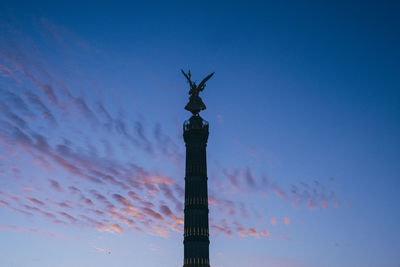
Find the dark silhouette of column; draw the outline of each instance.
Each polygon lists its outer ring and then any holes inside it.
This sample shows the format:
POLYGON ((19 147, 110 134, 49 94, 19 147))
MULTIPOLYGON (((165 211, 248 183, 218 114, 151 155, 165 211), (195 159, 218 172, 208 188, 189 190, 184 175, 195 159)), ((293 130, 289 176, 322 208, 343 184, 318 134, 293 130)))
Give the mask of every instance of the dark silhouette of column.
POLYGON ((203 91, 206 86, 206 82, 212 77, 214 73, 208 75, 197 85, 191 78, 190 70, 186 74, 182 69, 182 73, 190 86, 189 95, 189 103, 184 107, 194 115, 183 124, 183 135, 186 147, 185 196, 184 221, 184 267, 209 267, 209 224, 208 215, 209 211, 208 206, 207 174, 206 155, 206 147, 209 134, 209 123, 200 117, 199 112, 207 108, 198 94, 203 91))
POLYGON ((187 121, 185 121, 183 128, 183 135, 186 146, 186 162, 185 185, 185 198, 184 221, 184 267, 209 267, 209 224, 208 215, 209 211, 208 206, 207 174, 206 155, 206 148, 209 132, 208 122, 204 120, 196 113, 187 121))

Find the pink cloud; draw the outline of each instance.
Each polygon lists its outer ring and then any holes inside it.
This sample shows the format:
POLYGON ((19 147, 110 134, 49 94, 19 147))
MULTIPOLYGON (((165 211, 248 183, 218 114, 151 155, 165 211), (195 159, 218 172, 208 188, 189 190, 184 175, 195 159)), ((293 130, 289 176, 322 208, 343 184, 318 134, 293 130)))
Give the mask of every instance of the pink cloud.
POLYGON ((96 230, 100 232, 104 232, 113 233, 116 232, 111 228, 104 225, 100 225, 96 227, 96 230))
POLYGON ((39 206, 44 206, 45 204, 45 203, 34 198, 26 198, 33 204, 39 206))
POLYGON ((160 236, 166 238, 167 238, 169 234, 167 229, 160 227, 156 226, 151 229, 160 236))
POLYGON ((263 236, 269 237, 271 235, 269 231, 267 230, 262 230, 261 233, 262 237, 263 236))
POLYGON ((277 187, 275 187, 274 190, 275 194, 282 198, 282 199, 286 199, 286 197, 287 197, 285 192, 281 189, 277 187))
POLYGON ((157 212, 156 212, 153 210, 149 208, 145 207, 141 208, 141 210, 146 214, 158 220, 162 221, 165 219, 157 212))
POLYGON ((288 225, 290 222, 290 220, 286 215, 283 219, 285 225, 288 225))
POLYGON ((323 199, 322 204, 323 209, 327 209, 328 207, 328 203, 325 199, 324 201, 323 199))
MULTIPOLYGON (((18 209, 10 206, 6 201, 1 200, 0 205, 12 210, 27 214, 40 214, 53 222, 68 223, 76 222, 93 225, 105 231, 120 232, 114 225, 122 225, 128 229, 140 229, 137 224, 145 230, 157 228, 161 231, 172 229, 179 231, 183 223, 183 188, 167 175, 157 171, 150 171, 134 163, 108 159, 109 154, 101 155, 100 149, 90 149, 91 140, 81 146, 81 140, 75 143, 69 140, 56 144, 58 136, 46 137, 48 130, 40 127, 31 127, 30 121, 26 117, 52 119, 55 127, 64 127, 55 123, 55 118, 65 119, 66 124, 70 118, 83 120, 79 134, 88 139, 95 138, 93 133, 84 134, 88 129, 112 138, 116 133, 121 146, 133 145, 135 151, 144 151, 154 159, 161 154, 183 163, 182 147, 179 140, 171 137, 163 132, 160 125, 154 126, 154 139, 146 134, 149 130, 142 121, 136 121, 133 128, 124 120, 122 115, 114 116, 100 101, 97 108, 93 108, 90 101, 82 97, 75 96, 67 86, 71 81, 65 82, 60 78, 47 71, 47 67, 33 61, 21 51, 21 55, 15 55, 7 60, 13 67, 0 65, 0 75, 10 75, 15 71, 20 73, 28 88, 23 93, 23 98, 10 95, 18 105, 12 104, 16 111, 14 115, 6 117, 11 127, 3 127, 11 130, 6 133, 0 130, 0 139, 12 147, 12 151, 16 152, 18 148, 32 156, 33 162, 43 170, 69 174, 75 187, 69 187, 68 191, 63 189, 57 181, 50 179, 50 185, 58 194, 59 199, 52 201, 34 198, 27 199, 32 206, 18 206, 17 202, 9 202, 18 209), (91 182, 93 186, 104 185, 104 195, 89 189, 91 182), (70 197, 75 198, 74 202, 64 200, 70 197), (42 98, 47 98, 49 104, 42 102, 42 98), (96 128, 84 128, 89 124, 96 128), (159 214, 154 207, 160 207, 159 214), (84 213, 85 217, 77 215, 84 213), (30 87, 36 92, 32 93, 30 87)), ((275 195, 290 203, 305 204, 309 198, 318 203, 323 199, 322 183, 314 182, 302 191, 295 190, 293 193, 266 179, 261 190, 258 186, 259 178, 252 169, 244 167, 232 171, 222 170, 226 180, 226 188, 231 188, 234 192, 247 193, 274 191, 275 195), (311 193, 314 187, 318 189, 316 194, 311 193)), ((218 200, 210 196, 209 205, 217 207, 218 212, 223 212, 228 220, 213 224, 212 228, 229 236, 232 235, 231 226, 228 222, 232 218, 244 220, 252 216, 261 217, 254 212, 249 215, 248 207, 236 200, 226 199, 220 193, 218 200)), ((263 231, 258 232, 254 229, 241 226, 237 230, 239 235, 263 236, 263 231)), ((118 148, 108 141, 109 151, 117 151, 118 148)), ((328 195, 325 200, 327 208, 330 199, 328 195)), ((270 224, 275 225, 277 220, 273 217, 270 224)), ((253 156, 258 153, 252 151, 253 156)))
POLYGON ((232 231, 223 227, 213 224, 211 226, 212 230, 213 229, 223 233, 227 236, 231 237, 232 235, 232 231))
POLYGON ((57 238, 61 237, 53 232, 45 231, 33 228, 26 228, 13 225, 9 226, 6 226, 0 225, 0 231, 11 231, 25 233, 32 233, 40 235, 46 237, 57 238))
POLYGON ((239 226, 241 227, 238 227, 237 232, 241 237, 246 237, 248 235, 246 230, 243 226, 239 226))
POLYGON ((315 205, 315 200, 311 198, 310 197, 307 201, 307 205, 310 210, 316 210, 317 208, 316 203, 315 205))
POLYGON ((208 204, 212 206, 216 206, 218 202, 217 201, 215 198, 209 196, 208 200, 208 204))
POLYGON ((113 224, 109 227, 112 229, 117 232, 121 234, 123 233, 123 229, 117 224, 113 224))
POLYGON ((154 206, 154 204, 150 202, 143 200, 139 195, 132 191, 129 191, 128 194, 128 196, 131 200, 136 201, 140 204, 150 208, 153 208, 154 206))
POLYGON ((184 221, 183 219, 178 217, 174 215, 170 209, 165 205, 162 205, 160 208, 161 212, 166 216, 168 217, 175 222, 179 224, 183 225, 184 221))
POLYGON ((258 239, 259 235, 259 234, 254 228, 250 228, 248 231, 249 235, 255 237, 257 237, 258 239))
POLYGON ((130 209, 131 210, 136 210, 137 208, 133 205, 125 198, 122 196, 118 194, 114 194, 113 197, 116 200, 126 208, 130 209))
POLYGON ((32 192, 33 190, 33 188, 28 186, 23 186, 22 189, 23 190, 26 192, 32 192))

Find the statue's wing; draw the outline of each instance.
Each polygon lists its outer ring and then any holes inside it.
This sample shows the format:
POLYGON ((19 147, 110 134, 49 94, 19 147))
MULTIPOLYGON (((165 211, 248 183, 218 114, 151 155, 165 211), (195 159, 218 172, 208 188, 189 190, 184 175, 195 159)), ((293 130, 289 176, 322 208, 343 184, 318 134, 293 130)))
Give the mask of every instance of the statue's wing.
POLYGON ((193 84, 190 78, 191 78, 191 74, 189 69, 188 74, 186 74, 181 68, 181 70, 182 74, 184 75, 188 82, 191 88, 193 87, 193 84))
POLYGON ((198 86, 198 87, 200 91, 204 90, 205 86, 205 84, 214 74, 214 72, 210 74, 204 78, 198 86))

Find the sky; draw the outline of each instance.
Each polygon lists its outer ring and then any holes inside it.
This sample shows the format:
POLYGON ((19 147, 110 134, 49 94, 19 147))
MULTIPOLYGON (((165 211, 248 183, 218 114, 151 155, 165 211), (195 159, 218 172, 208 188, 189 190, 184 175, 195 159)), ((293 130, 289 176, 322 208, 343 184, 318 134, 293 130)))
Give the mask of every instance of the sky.
POLYGON ((1 1, 0 10, 0 266, 74 266, 78 267, 103 266, 183 266, 183 216, 185 148, 182 136, 182 123, 191 116, 184 108, 188 100, 188 85, 179 70, 191 70, 194 80, 199 81, 212 71, 216 73, 200 96, 208 108, 200 114, 211 125, 207 149, 210 220, 210 261, 212 267, 260 267, 399 266, 400 174, 400 89, 400 4, 395 1, 137 1, 1 1))

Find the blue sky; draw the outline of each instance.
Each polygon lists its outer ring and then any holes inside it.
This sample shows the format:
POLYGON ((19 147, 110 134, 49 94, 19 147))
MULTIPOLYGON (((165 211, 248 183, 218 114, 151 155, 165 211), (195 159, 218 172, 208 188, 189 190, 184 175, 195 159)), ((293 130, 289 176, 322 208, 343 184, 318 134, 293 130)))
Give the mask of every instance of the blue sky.
POLYGON ((212 267, 253 266, 399 266, 399 182, 399 81, 400 61, 399 4, 389 1, 307 2, 210 2, 198 1, 131 3, 117 2, 3 2, 0 14, 0 266, 179 266, 183 260, 182 208, 184 177, 184 144, 182 138, 182 123, 191 116, 183 109, 188 99, 188 85, 179 70, 190 68, 195 79, 200 80, 209 73, 216 71, 201 96, 208 108, 200 114, 210 123, 210 136, 208 144, 208 169, 210 200, 211 262, 212 267))

